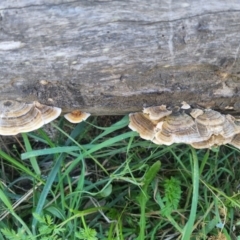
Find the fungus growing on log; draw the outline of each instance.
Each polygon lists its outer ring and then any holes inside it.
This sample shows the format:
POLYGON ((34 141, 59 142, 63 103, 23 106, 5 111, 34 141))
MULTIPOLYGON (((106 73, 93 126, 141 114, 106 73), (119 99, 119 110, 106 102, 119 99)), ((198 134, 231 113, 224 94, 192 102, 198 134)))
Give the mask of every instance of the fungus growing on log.
POLYGON ((13 100, 2 100, 0 103, 0 135, 15 135, 21 133, 30 132, 37 129, 50 122, 57 118, 61 114, 61 110, 60 108, 43 105, 37 102, 30 104, 25 103, 13 100))
POLYGON ((165 104, 160 106, 145 108, 143 109, 143 113, 148 114, 150 119, 153 120, 158 120, 162 118, 171 114, 172 112, 172 111, 167 109, 165 104))
POLYGON ((230 144, 234 146, 235 147, 240 149, 240 134, 236 134, 231 141, 230 144))
POLYGON ((203 114, 202 114, 195 118, 195 123, 196 121, 197 126, 200 125, 205 126, 210 135, 214 134, 216 135, 221 133, 223 129, 223 125, 226 120, 225 116, 218 112, 210 109, 206 109, 203 114))
POLYGON ((44 122, 44 124, 46 124, 56 119, 61 113, 61 109, 56 107, 49 106, 41 104, 38 102, 34 102, 35 107, 41 112, 41 115, 44 122))
POLYGON ((64 115, 64 116, 69 122, 74 123, 79 123, 85 120, 91 115, 90 113, 82 112, 79 110, 75 110, 71 112, 64 115))
POLYGON ((222 137, 224 136, 218 135, 213 135, 207 140, 199 142, 191 143, 191 146, 197 149, 211 148, 214 147, 227 144, 231 142, 232 138, 233 137, 227 138, 222 137))
POLYGON ((156 125, 148 116, 147 114, 139 113, 134 113, 129 115, 130 120, 129 127, 131 130, 136 131, 138 132, 143 139, 149 140, 153 140, 155 133, 154 128, 155 130, 156 125))
POLYGON ((155 137, 157 141, 161 142, 166 145, 170 145, 174 143, 190 143, 199 140, 204 140, 208 138, 202 137, 201 136, 194 121, 190 116, 185 113, 177 112, 179 113, 172 114, 168 116, 163 120, 162 129, 162 130, 156 133, 155 137), (168 140, 171 136, 172 141, 170 142, 166 140, 166 136, 168 136, 168 140))
POLYGON ((225 115, 210 109, 201 110, 203 109, 191 109, 191 106, 184 102, 181 104, 185 107, 175 107, 173 110, 167 109, 165 105, 145 108, 142 113, 132 113, 129 115, 130 121, 129 126, 133 131, 137 131, 143 139, 150 140, 156 144, 169 146, 174 143, 184 143, 189 144, 193 147, 198 149, 209 148, 226 144, 230 144, 240 149, 240 122, 236 121, 234 117, 230 115, 225 115))

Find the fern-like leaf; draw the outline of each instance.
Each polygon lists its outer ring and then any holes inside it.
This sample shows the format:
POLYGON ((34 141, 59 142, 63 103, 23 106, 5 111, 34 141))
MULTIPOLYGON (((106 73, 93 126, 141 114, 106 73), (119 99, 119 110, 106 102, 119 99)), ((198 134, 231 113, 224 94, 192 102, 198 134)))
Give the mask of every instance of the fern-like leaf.
POLYGON ((1 231, 4 236, 7 240, 17 240, 15 239, 22 240, 31 240, 31 237, 27 236, 25 232, 24 228, 19 228, 17 232, 11 229, 3 228, 5 229, 1 229, 1 231))
POLYGON ((182 194, 181 188, 180 181, 173 177, 169 178, 171 179, 166 179, 164 183, 164 187, 165 193, 163 200, 165 202, 165 206, 162 210, 162 214, 165 216, 166 215, 171 214, 172 211, 177 209, 181 196, 181 192, 182 194))
POLYGON ((85 229, 81 228, 79 232, 76 233, 76 237, 79 239, 86 240, 98 240, 97 236, 96 238, 97 233, 95 229, 92 229, 88 227, 85 229))
POLYGON ((1 229, 2 234, 7 238, 7 239, 12 240, 16 239, 17 235, 17 233, 13 230, 5 228, 3 229, 1 229))

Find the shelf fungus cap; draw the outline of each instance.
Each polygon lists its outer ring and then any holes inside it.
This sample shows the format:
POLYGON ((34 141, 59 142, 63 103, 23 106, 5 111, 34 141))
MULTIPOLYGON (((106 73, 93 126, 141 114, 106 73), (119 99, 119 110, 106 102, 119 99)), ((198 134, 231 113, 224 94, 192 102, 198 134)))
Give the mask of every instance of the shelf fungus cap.
POLYGON ((150 119, 153 120, 157 120, 169 115, 173 112, 172 111, 167 109, 166 106, 167 105, 160 105, 162 106, 157 106, 145 108, 143 109, 143 113, 148 114, 150 119))
POLYGON ((191 110, 190 115, 194 118, 196 118, 204 113, 204 111, 200 109, 195 108, 191 110))
MULTIPOLYGON (((53 120, 59 116, 62 110, 57 108, 57 111, 49 117, 49 114, 45 114, 45 111, 42 111, 37 107, 35 101, 33 104, 29 104, 13 100, 2 100, 0 103, 0 135, 15 135, 19 133, 30 132, 37 129, 41 127, 45 124, 53 120)), ((48 109, 49 106, 42 105, 39 103, 37 103, 41 105, 41 108, 48 109)), ((56 109, 53 107, 49 107, 50 109, 56 109)))
POLYGON ((225 118, 225 122, 223 123, 222 132, 220 133, 223 137, 227 138, 232 137, 236 134, 240 133, 240 128, 235 124, 235 120, 233 116, 229 115, 226 115, 225 118))
POLYGON ((230 122, 231 120, 234 124, 235 128, 235 134, 236 134, 240 133, 240 120, 235 118, 236 117, 234 117, 230 115, 226 115, 226 118, 230 119, 230 122))
POLYGON ((208 131, 209 131, 213 134, 217 135, 221 133, 223 130, 223 125, 226 120, 226 117, 220 113, 216 111, 210 109, 206 109, 202 115, 197 116, 195 120, 197 125, 200 124, 207 127, 208 131))
POLYGON ((155 126, 156 126, 155 122, 150 119, 149 119, 148 115, 140 112, 136 112, 138 113, 133 113, 129 114, 129 118, 130 122, 129 125, 128 125, 131 130, 138 132, 141 138, 148 140, 153 140, 155 133, 155 126))
POLYGON ((34 104, 35 106, 41 113, 42 118, 44 122, 44 124, 46 124, 54 120, 60 115, 62 110, 60 109, 62 108, 59 108, 51 106, 44 105, 39 103, 40 102, 35 101, 34 104))
POLYGON ((197 149, 202 149, 216 147, 221 145, 228 144, 228 143, 232 144, 231 141, 232 141, 232 137, 226 138, 225 138, 221 135, 212 135, 209 139, 204 141, 192 143, 191 146, 197 149))
POLYGON ((228 144, 230 144, 239 149, 240 149, 240 134, 236 134, 232 139, 230 143, 228 144))
POLYGON ((187 102, 183 101, 182 103, 181 101, 181 109, 191 109, 191 107, 187 102))
POLYGON ((165 145, 170 145, 173 143, 191 143, 197 141, 201 141, 207 139, 202 137, 201 136, 198 131, 195 123, 191 116, 187 115, 188 114, 177 112, 179 113, 172 114, 166 117, 161 126, 161 130, 156 133, 155 137, 157 142, 161 143, 165 145))
POLYGON ((91 114, 89 113, 83 112, 79 110, 75 110, 71 112, 64 115, 64 116, 69 122, 74 123, 79 123, 86 120, 91 114))

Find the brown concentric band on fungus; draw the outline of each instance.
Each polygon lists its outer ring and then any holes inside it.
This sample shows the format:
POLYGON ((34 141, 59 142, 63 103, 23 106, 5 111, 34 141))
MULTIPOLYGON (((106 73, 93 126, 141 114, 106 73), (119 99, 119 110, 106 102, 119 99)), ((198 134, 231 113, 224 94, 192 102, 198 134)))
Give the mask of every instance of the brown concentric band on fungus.
POLYGON ((226 120, 225 116, 218 112, 210 109, 206 109, 203 114, 200 115, 195 118, 196 123, 197 125, 200 124, 206 126, 209 132, 210 132, 213 134, 217 135, 222 132, 222 127, 224 123, 226 120))
POLYGON ((130 122, 128 127, 134 131, 137 131, 142 138, 147 140, 151 140, 154 138, 155 132, 155 127, 156 125, 149 119, 148 115, 141 113, 133 113, 129 115, 130 122))
POLYGON ((167 109, 165 104, 160 106, 144 108, 143 111, 143 113, 148 114, 150 119, 153 120, 158 120, 162 118, 171 114, 172 112, 172 111, 167 109))
POLYGON ((232 137, 226 138, 222 137, 224 136, 218 135, 213 135, 207 140, 199 142, 191 143, 191 146, 197 149, 201 149, 214 147, 230 143, 232 139, 232 137))
POLYGON ((230 145, 232 145, 237 148, 240 149, 240 134, 236 134, 232 139, 232 142, 231 140, 230 145))
POLYGON ((167 116, 163 122, 162 127, 160 131, 156 133, 155 137, 158 142, 162 142, 162 144, 169 145, 173 143, 189 143, 197 141, 202 141, 206 139, 207 139, 207 137, 203 137, 200 135, 196 125, 193 119, 188 115, 184 113, 177 112, 177 113, 167 116))
POLYGON ((40 103, 35 101, 34 104, 37 109, 41 112, 41 115, 44 121, 44 124, 46 124, 52 121, 58 117, 61 113, 61 109, 56 107, 49 106, 41 104, 40 103))

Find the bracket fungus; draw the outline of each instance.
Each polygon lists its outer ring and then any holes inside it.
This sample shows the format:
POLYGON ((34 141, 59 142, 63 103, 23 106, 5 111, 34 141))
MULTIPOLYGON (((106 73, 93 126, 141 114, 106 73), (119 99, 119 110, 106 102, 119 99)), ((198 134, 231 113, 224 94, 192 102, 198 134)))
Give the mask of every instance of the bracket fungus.
POLYGON ((225 116, 218 112, 210 109, 206 109, 203 113, 195 118, 196 124, 199 125, 199 124, 204 126, 208 129, 206 130, 212 134, 217 134, 221 133, 222 129, 222 127, 226 119, 225 116))
POLYGON ((191 107, 187 102, 183 101, 181 104, 181 109, 190 109, 191 107))
POLYGON ((236 134, 231 141, 230 144, 234 146, 235 147, 240 149, 240 134, 236 134))
POLYGON ((190 115, 194 118, 196 118, 204 113, 203 110, 194 108, 194 109, 191 110, 190 115))
POLYGON ((192 142, 198 139, 205 140, 200 135, 195 123, 193 119, 188 115, 187 114, 178 112, 179 113, 174 113, 168 116, 163 120, 162 127, 161 131, 158 131, 155 136, 158 142, 162 142, 162 144, 169 145, 173 143, 179 143, 183 142, 188 143, 192 142), (169 141, 170 139, 171 137, 171 141, 169 141))
POLYGON ((34 102, 31 104, 29 104, 13 100, 2 100, 0 103, 0 135, 15 135, 19 133, 29 132, 35 130, 52 121, 58 117, 62 113, 60 108, 43 105, 38 102, 34 102))
POLYGON ((235 120, 233 116, 229 115, 225 115, 210 109, 192 109, 191 106, 184 102, 182 102, 182 107, 176 107, 171 110, 164 105, 152 107, 144 108, 142 112, 132 113, 129 115, 130 121, 129 126, 133 131, 137 131, 141 137, 160 145, 170 145, 174 143, 184 143, 189 144, 195 148, 200 149, 205 148, 209 148, 226 144, 230 144, 240 149, 240 121, 235 120))
POLYGON ((155 130, 156 124, 151 120, 150 119, 147 114, 139 113, 134 113, 129 115, 130 122, 129 124, 129 128, 134 131, 137 131, 143 139, 149 140, 153 140, 155 134, 155 130))
POLYGON ((196 142, 195 143, 191 143, 191 146, 197 149, 211 148, 214 147, 230 143, 232 139, 232 137, 226 138, 222 137, 224 136, 218 135, 212 135, 210 138, 204 141, 196 142))
POLYGON ((44 122, 44 124, 46 124, 56 119, 61 113, 61 109, 56 107, 49 106, 41 104, 40 103, 35 101, 34 104, 35 106, 41 113, 42 118, 44 122))
POLYGON ((145 108, 143 109, 143 113, 148 114, 150 119, 153 120, 158 120, 162 118, 171 114, 172 112, 172 111, 167 109, 165 104, 160 106, 145 108))
POLYGON ((69 122, 74 123, 79 123, 85 120, 91 115, 90 113, 82 112, 79 110, 75 110, 71 112, 64 115, 64 116, 69 122))

